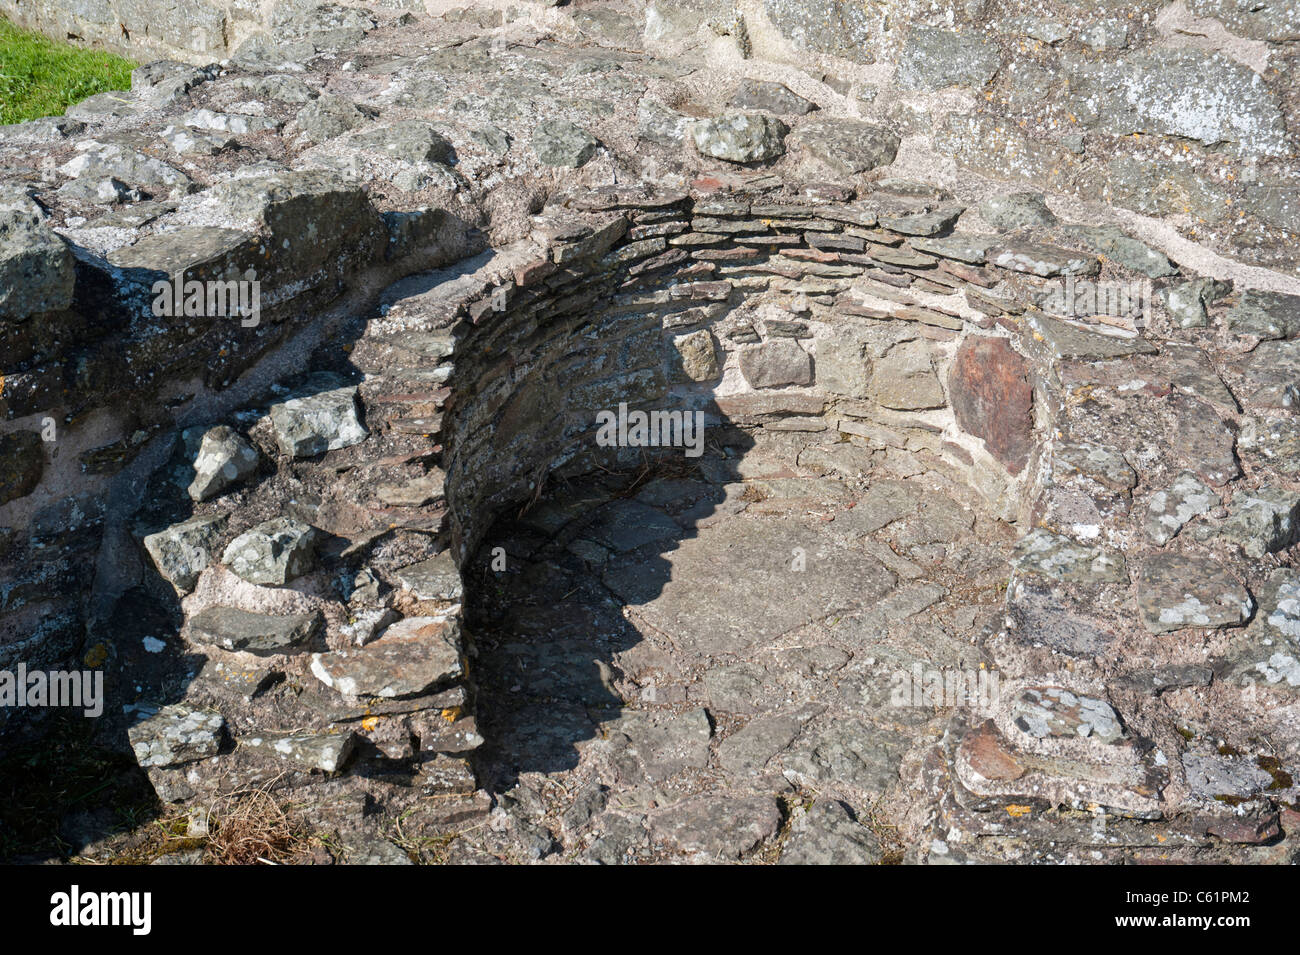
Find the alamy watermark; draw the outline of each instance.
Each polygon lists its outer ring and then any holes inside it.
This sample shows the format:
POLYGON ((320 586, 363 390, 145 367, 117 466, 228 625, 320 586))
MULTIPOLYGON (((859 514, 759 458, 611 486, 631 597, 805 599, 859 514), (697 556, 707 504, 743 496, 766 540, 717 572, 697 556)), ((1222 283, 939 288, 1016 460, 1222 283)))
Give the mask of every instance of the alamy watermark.
POLYGON ((0 670, 0 707, 31 708, 63 708, 82 709, 86 717, 99 717, 103 711, 103 672, 98 670, 60 671, 28 670, 25 664, 19 663, 15 670, 0 670))
POLYGON ((700 457, 704 452, 704 411, 673 410, 629 411, 626 402, 620 402, 617 411, 603 410, 596 413, 597 444, 602 447, 683 447, 687 457, 700 457))
POLYGON ((997 702, 1000 692, 999 672, 985 669, 926 669, 917 661, 910 670, 899 670, 892 676, 890 702, 891 706, 942 707, 970 706, 980 709, 988 709, 997 702))
POLYGON ((151 290, 153 294, 152 311, 155 317, 175 318, 180 317, 239 318, 241 327, 256 327, 260 322, 260 281, 256 280, 192 280, 175 279, 160 279, 154 283, 151 290))

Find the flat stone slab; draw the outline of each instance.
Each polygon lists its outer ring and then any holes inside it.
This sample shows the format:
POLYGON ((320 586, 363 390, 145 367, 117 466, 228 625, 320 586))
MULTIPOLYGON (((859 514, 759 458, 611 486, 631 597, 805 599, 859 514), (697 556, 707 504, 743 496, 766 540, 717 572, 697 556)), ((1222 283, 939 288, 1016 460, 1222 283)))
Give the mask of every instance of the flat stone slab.
POLYGON ((1255 607, 1253 598, 1223 564, 1211 558, 1178 554, 1155 554, 1139 562, 1136 574, 1138 609, 1145 627, 1156 634, 1193 627, 1213 629, 1240 625, 1249 619, 1255 607))
POLYGON ((413 696, 463 676, 463 668, 459 627, 453 618, 427 617, 409 617, 392 625, 373 641, 364 647, 312 655, 311 670, 322 682, 346 696, 372 696, 386 698, 413 696))
POLYGON ((224 718, 216 711, 191 708, 181 704, 162 707, 140 722, 128 728, 127 735, 139 765, 144 768, 172 766, 205 758, 216 754, 220 746, 224 724, 224 718))
POLYGON ((193 642, 217 646, 230 651, 242 651, 262 655, 289 653, 310 642, 323 626, 322 612, 279 616, 250 612, 235 608, 218 606, 205 609, 188 620, 186 634, 193 642))
POLYGON ((239 739, 240 748, 254 751, 303 771, 335 772, 343 768, 355 746, 356 734, 350 731, 336 733, 269 735, 255 735, 239 739))
POLYGON ((366 439, 367 433, 357 416, 356 401, 357 389, 328 374, 320 374, 310 377, 297 396, 271 406, 270 413, 276 439, 281 453, 293 457, 309 457, 352 446, 366 439))
POLYGON ((716 860, 732 860, 741 858, 775 835, 781 824, 780 808, 775 798, 768 796, 721 796, 705 795, 687 800, 656 815, 651 823, 651 838, 655 843, 679 852, 698 853, 716 860))
POLYGON ((187 593, 194 588, 202 571, 212 563, 214 549, 227 523, 228 515, 221 514, 192 518, 145 537, 143 542, 159 573, 181 593, 187 593))
POLYGON ((869 605, 893 588, 896 578, 883 565, 848 543, 828 542, 792 516, 726 521, 701 529, 696 537, 685 539, 676 549, 649 560, 614 559, 604 572, 604 583, 631 606, 632 617, 672 636, 688 652, 710 654, 738 651, 772 639, 800 625, 842 611, 869 605), (783 594, 782 600, 770 603, 752 599, 755 593, 783 594), (804 571, 791 570, 802 551, 804 571))
POLYGON ((463 584, 459 570, 456 566, 450 550, 446 550, 432 558, 401 568, 397 573, 398 581, 420 600, 459 600, 463 593, 463 584))
POLYGON ((1090 739, 1105 743, 1115 742, 1125 735, 1118 716, 1110 705, 1103 700, 1077 695, 1064 687, 1030 687, 1021 692, 1012 707, 1012 717, 1018 728, 1038 739, 1053 736, 1090 739))
POLYGON ((222 561, 233 573, 253 584, 281 586, 313 569, 316 562, 316 549, 324 533, 304 522, 283 517, 264 522, 235 538, 223 552, 222 561))
POLYGON ((874 832, 854 819, 842 803, 827 799, 820 799, 792 823, 790 835, 783 847, 779 861, 780 865, 878 865, 884 855, 879 839, 874 832))
POLYGON ((1162 546, 1175 537, 1192 520, 1207 513, 1221 502, 1220 495, 1189 471, 1178 474, 1169 487, 1155 492, 1149 500, 1144 528, 1151 539, 1162 546))

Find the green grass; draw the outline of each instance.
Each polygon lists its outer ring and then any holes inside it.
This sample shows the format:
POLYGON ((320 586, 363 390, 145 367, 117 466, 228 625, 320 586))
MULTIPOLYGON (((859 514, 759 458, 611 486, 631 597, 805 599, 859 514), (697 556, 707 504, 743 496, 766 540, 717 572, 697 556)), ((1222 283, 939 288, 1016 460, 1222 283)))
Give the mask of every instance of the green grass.
POLYGON ((41 35, 19 29, 0 18, 0 124, 11 124, 38 117, 62 114, 68 106, 90 96, 104 91, 129 89, 133 63, 114 54, 88 50, 53 41, 41 35))

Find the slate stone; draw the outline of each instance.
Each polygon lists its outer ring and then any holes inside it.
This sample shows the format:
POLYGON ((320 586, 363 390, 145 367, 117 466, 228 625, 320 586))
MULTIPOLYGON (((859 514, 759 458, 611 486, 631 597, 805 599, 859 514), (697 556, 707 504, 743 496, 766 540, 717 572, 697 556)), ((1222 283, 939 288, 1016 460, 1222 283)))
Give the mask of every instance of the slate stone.
POLYGON ((854 175, 891 164, 894 160, 901 141, 898 135, 887 127, 852 119, 828 118, 801 124, 792 136, 813 156, 841 175, 854 175))
POLYGON ((194 463, 195 476, 187 491, 192 500, 201 502, 216 497, 229 488, 248 479, 257 471, 261 456, 244 437, 228 426, 218 426, 206 432, 202 437, 199 451, 194 463))
POLYGON ((313 570, 316 565, 316 549, 322 539, 322 532, 308 524, 291 518, 279 517, 262 523, 236 537, 227 547, 222 556, 222 563, 238 576, 251 583, 262 585, 281 586, 313 570))
POLYGON ((1221 503, 1220 495, 1189 471, 1179 473, 1168 488, 1156 491, 1149 499, 1144 527, 1149 537, 1158 544, 1162 546, 1172 539, 1194 518, 1205 514, 1221 503))
POLYGON ((1149 555, 1139 562, 1136 574, 1138 609, 1144 626, 1153 633, 1162 633, 1194 627, 1209 629, 1237 626, 1247 621, 1254 611, 1254 601, 1246 589, 1230 574, 1225 566, 1213 558, 1169 553, 1149 555))
POLYGON ((736 163, 750 163, 773 159, 785 153, 784 139, 790 129, 780 120, 767 115, 730 112, 712 119, 696 121, 691 128, 691 135, 697 150, 703 155, 736 163))
POLYGON ((194 588, 203 569, 212 563, 214 551, 227 523, 228 515, 220 514, 192 518, 145 537, 142 542, 159 573, 181 594, 188 593, 194 588))
POLYGON ((1024 359, 1002 338, 972 336, 962 343, 951 365, 948 377, 948 392, 958 426, 968 433, 983 440, 989 453, 1012 474, 1019 474, 1027 464, 1033 441, 1032 392, 1024 359))
POLYGON ((225 722, 220 713, 210 710, 194 709, 182 704, 161 707, 128 728, 127 735, 138 763, 143 768, 165 767, 183 764, 215 755, 220 748, 225 722))
POLYGON ((459 679, 464 673, 459 625, 454 617, 408 617, 392 625, 373 641, 362 647, 312 655, 311 671, 321 682, 346 696, 401 698, 419 694, 459 679))
POLYGON ((320 611, 303 614, 275 615, 250 612, 235 608, 218 606, 204 609, 187 620, 186 636, 196 643, 217 646, 229 651, 241 651, 261 655, 289 653, 307 644, 321 631, 324 621, 320 611))

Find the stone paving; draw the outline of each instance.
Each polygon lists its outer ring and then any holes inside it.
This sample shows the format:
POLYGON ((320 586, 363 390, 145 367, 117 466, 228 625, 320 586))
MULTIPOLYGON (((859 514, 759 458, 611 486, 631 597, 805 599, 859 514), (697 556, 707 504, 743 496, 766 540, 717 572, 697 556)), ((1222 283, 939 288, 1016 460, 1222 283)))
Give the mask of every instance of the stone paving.
POLYGON ((929 693, 927 678, 957 675, 975 691, 999 679, 980 637, 998 624, 1003 571, 1014 533, 981 515, 972 493, 933 473, 902 479, 881 470, 847 479, 793 463, 801 455, 833 446, 828 439, 802 435, 795 440, 747 439, 666 474, 620 472, 559 487, 537 507, 494 527, 483 548, 505 548, 505 570, 483 563, 468 618, 478 640, 482 778, 501 796, 487 827, 462 834, 448 850, 458 860, 881 862, 899 860, 917 846, 905 780, 942 732, 953 706, 929 693), (729 480, 728 463, 745 472, 745 480, 729 480))

